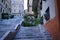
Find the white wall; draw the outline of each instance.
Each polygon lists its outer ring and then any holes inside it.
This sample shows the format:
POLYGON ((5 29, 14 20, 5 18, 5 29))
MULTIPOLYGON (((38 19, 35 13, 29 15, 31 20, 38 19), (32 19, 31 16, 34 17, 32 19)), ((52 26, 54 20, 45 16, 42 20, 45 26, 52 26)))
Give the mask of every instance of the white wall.
MULTIPOLYGON (((45 13, 45 12, 49 6, 50 14, 50 20, 54 18, 55 16, 55 9, 54 0, 47 0, 42 2, 42 8, 41 15, 42 17, 45 13)), ((46 23, 46 20, 44 18, 44 23, 46 23)))
POLYGON ((24 0, 24 10, 27 9, 27 0, 24 0))
POLYGON ((14 0, 16 1, 12 1, 12 6, 11 4, 12 8, 11 7, 12 12, 11 13, 21 13, 19 14, 23 15, 24 9, 24 0, 14 0), (15 11, 14 12, 14 10, 15 10, 15 11), (19 11, 20 9, 20 12, 19 11))
POLYGON ((29 4, 31 7, 29 7, 29 12, 32 12, 32 5, 33 0, 29 0, 29 4))

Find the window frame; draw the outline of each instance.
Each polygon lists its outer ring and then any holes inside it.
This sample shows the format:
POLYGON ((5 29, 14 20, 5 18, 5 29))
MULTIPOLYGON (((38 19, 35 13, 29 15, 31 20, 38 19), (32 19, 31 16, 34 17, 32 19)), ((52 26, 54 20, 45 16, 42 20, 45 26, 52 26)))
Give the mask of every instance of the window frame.
POLYGON ((44 16, 46 21, 50 20, 50 11, 49 7, 48 7, 45 12, 44 16))

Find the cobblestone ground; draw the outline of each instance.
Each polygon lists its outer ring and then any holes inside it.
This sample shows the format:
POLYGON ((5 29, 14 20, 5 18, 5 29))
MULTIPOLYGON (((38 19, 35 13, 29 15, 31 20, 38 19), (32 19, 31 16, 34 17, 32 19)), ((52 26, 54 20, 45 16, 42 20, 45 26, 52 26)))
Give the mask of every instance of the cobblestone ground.
POLYGON ((50 36, 46 30, 41 26, 29 27, 23 27, 21 26, 20 30, 19 30, 14 39, 15 40, 52 40, 51 36, 50 36))

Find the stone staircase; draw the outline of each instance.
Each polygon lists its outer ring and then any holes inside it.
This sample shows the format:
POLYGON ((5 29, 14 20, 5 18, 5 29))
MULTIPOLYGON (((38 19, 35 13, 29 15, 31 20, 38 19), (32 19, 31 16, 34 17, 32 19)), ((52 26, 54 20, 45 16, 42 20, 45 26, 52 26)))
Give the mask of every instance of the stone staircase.
POLYGON ((12 19, 13 20, 4 20, 0 22, 0 40, 13 40, 14 37, 16 33, 17 33, 20 28, 20 22, 16 22, 12 19))
POLYGON ((13 40, 52 40, 51 36, 49 34, 43 27, 37 26, 35 27, 21 27, 20 29, 13 40), (41 32, 43 28, 43 30, 45 31, 41 32), (40 30, 40 28, 41 28, 41 29, 40 30))
POLYGON ((17 32, 18 32, 19 28, 20 28, 19 25, 15 26, 5 26, 7 25, 3 26, 5 25, 0 25, 0 40, 12 40, 17 32))

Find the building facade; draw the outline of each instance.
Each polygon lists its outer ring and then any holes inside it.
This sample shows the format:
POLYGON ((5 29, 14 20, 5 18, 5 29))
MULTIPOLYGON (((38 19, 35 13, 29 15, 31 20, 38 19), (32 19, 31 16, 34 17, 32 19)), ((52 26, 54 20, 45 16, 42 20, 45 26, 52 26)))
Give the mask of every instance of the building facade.
POLYGON ((33 0, 27 0, 27 5, 28 9, 27 7, 27 11, 29 14, 33 14, 32 8, 33 0))
POLYGON ((0 20, 2 16, 2 13, 6 13, 10 14, 11 12, 11 0, 0 0, 0 20))
POLYGON ((32 9, 35 15, 35 18, 39 18, 40 16, 40 0, 33 0, 32 9))
POLYGON ((21 16, 23 16, 24 12, 24 0, 10 0, 12 1, 11 5, 11 9, 12 11, 11 10, 12 15, 21 16))
POLYGON ((43 20, 42 19, 43 23, 43 24, 46 29, 51 35, 53 38, 53 40, 60 40, 59 36, 60 38, 60 31, 59 33, 60 29, 60 24, 59 26, 60 22, 59 20, 60 20, 59 16, 60 18, 59 13, 60 15, 60 4, 59 6, 60 2, 59 0, 40 0, 40 6, 41 10, 40 8, 41 13, 41 17, 43 20))

